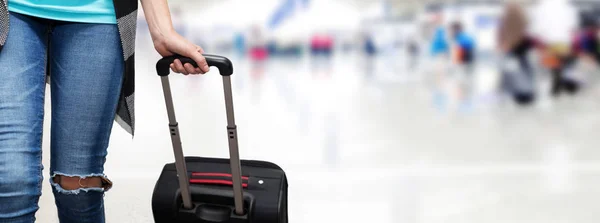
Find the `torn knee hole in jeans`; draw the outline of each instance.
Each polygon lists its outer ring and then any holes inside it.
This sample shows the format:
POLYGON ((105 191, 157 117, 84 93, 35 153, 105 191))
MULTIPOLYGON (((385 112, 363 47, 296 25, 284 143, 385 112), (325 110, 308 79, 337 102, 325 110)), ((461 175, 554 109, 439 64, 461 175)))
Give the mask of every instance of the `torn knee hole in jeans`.
POLYGON ((104 174, 75 175, 70 174, 66 174, 55 172, 50 179, 51 183, 58 192, 66 194, 78 194, 82 192, 88 192, 92 191, 101 192, 105 192, 111 189, 113 184, 104 174))

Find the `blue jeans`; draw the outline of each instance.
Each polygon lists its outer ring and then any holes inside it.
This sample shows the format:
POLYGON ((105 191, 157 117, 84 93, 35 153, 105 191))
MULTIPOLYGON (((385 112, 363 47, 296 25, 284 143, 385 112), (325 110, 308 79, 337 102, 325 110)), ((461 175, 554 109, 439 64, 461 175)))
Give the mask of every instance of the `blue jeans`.
POLYGON ((120 93, 124 68, 122 50, 116 25, 76 23, 62 22, 35 18, 10 12, 10 30, 7 42, 0 54, 0 223, 34 223, 42 186, 42 140, 46 78, 46 71, 50 72, 51 114, 51 151, 50 180, 61 223, 99 223, 105 220, 103 198, 106 188, 81 188, 74 190, 66 190, 51 180, 56 175, 85 178, 90 177, 106 178, 103 173, 109 139, 120 93))

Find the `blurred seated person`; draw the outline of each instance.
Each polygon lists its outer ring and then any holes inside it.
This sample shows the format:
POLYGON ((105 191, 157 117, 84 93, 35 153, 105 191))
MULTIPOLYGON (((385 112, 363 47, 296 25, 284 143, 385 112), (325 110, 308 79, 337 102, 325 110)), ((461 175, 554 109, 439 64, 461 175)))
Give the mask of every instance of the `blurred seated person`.
POLYGON ((596 63, 600 65, 600 46, 599 41, 600 27, 597 20, 594 15, 585 15, 582 22, 582 29, 575 38, 573 48, 575 52, 575 55, 596 63))
POLYGON ((565 78, 564 72, 572 67, 574 61, 572 45, 572 38, 578 29, 579 23, 579 18, 577 10, 568 0, 541 0, 533 9, 533 33, 543 46, 543 64, 552 71, 553 80, 551 92, 553 96, 558 96, 564 91, 571 93, 575 93, 579 87, 577 83, 571 80, 565 78))
POLYGON ((535 47, 535 42, 528 34, 527 28, 529 23, 525 11, 519 3, 512 2, 506 5, 499 28, 498 35, 498 47, 502 54, 503 59, 502 66, 502 90, 511 95, 518 104, 525 105, 531 104, 535 98, 534 84, 533 80, 534 76, 533 72, 533 68, 528 57, 529 52, 535 47))

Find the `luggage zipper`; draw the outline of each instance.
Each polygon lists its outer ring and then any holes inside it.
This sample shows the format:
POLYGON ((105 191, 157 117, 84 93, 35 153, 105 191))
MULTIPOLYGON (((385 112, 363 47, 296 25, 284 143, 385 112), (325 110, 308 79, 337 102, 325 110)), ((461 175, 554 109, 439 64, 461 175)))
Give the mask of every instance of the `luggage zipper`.
MULTIPOLYGON (((232 176, 231 174, 221 173, 208 173, 196 172, 192 172, 191 174, 190 183, 195 184, 204 184, 223 185, 233 186, 232 176)), ((246 176, 242 176, 242 187, 244 188, 248 188, 249 181, 249 177, 246 176)))
MULTIPOLYGON (((281 170, 283 171, 283 169, 279 166, 273 163, 263 161, 247 160, 241 160, 242 165, 254 167, 269 168, 281 170)), ((186 157, 186 160, 198 161, 209 160, 212 162, 214 162, 227 164, 230 162, 226 159, 208 158, 200 157, 186 157)))

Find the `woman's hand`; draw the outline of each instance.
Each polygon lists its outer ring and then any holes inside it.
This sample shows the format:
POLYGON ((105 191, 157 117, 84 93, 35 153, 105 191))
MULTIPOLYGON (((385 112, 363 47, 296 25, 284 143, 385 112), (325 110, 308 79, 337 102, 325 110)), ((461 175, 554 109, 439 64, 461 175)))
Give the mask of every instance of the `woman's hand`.
POLYGON ((185 75, 194 74, 204 74, 209 71, 209 67, 205 59, 202 54, 204 51, 201 47, 194 44, 189 41, 174 31, 169 34, 163 35, 153 40, 155 48, 160 55, 164 57, 169 56, 176 54, 183 56, 188 57, 192 59, 197 63, 199 67, 195 68, 190 64, 182 64, 180 60, 175 60, 170 66, 173 72, 181 73, 185 75))
POLYGON ((176 54, 191 58, 198 64, 199 68, 195 68, 190 64, 182 64, 180 60, 175 60, 170 66, 173 71, 178 73, 182 73, 186 75, 191 74, 203 74, 209 71, 209 67, 205 59, 202 55, 203 49, 187 40, 176 32, 173 28, 167 0, 141 0, 142 5, 155 48, 162 57, 169 56, 176 54))

